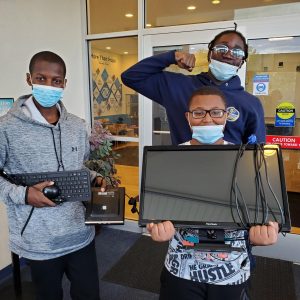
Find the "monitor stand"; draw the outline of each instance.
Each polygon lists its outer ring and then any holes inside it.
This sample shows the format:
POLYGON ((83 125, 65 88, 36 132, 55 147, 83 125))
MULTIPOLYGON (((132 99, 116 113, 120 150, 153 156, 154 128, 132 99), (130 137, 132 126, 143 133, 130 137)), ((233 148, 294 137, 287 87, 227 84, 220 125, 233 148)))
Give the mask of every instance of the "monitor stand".
POLYGON ((200 229, 198 230, 199 234, 199 242, 207 243, 220 244, 224 244, 225 240, 225 233, 224 229, 200 229))
POLYGON ((223 229, 199 229, 199 240, 198 242, 192 241, 187 240, 184 244, 185 248, 189 248, 193 247, 194 249, 206 251, 228 252, 236 251, 240 252, 244 250, 242 248, 232 247, 229 245, 225 244, 225 233, 223 229))

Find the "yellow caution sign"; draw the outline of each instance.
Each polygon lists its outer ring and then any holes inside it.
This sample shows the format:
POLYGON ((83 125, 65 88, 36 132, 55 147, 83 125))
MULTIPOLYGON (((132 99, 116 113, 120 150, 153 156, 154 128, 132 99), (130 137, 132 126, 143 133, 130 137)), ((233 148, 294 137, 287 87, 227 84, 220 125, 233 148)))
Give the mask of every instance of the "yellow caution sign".
POLYGON ((282 102, 276 107, 276 111, 275 126, 282 127, 294 127, 295 125, 295 107, 292 103, 288 102, 282 102))

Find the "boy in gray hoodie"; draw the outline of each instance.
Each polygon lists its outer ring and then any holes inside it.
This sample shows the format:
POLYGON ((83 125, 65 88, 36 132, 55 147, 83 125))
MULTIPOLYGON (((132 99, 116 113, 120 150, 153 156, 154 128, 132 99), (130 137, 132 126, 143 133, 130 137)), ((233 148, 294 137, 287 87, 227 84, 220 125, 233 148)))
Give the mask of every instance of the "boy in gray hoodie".
MULTIPOLYGON (((54 182, 43 182, 31 187, 18 186, 0 176, 0 199, 6 204, 9 223, 10 247, 11 251, 27 259, 31 267, 32 277, 37 293, 37 299, 44 300, 50 299, 54 300, 63 299, 63 294, 61 282, 64 272, 69 279, 71 283, 70 293, 73 299, 92 300, 99 300, 99 283, 94 240, 94 227, 85 225, 84 218, 85 208, 81 202, 67 202, 57 205, 43 195, 42 189, 54 182)), ((81 169, 89 154, 89 147, 88 134, 83 120, 67 112, 61 101, 66 83, 66 65, 60 56, 48 51, 36 53, 31 59, 27 76, 27 82, 32 89, 32 95, 21 96, 8 113, 0 118, 0 169, 9 174, 62 171, 81 169)), ((97 181, 102 182, 102 178, 96 178, 97 181)))

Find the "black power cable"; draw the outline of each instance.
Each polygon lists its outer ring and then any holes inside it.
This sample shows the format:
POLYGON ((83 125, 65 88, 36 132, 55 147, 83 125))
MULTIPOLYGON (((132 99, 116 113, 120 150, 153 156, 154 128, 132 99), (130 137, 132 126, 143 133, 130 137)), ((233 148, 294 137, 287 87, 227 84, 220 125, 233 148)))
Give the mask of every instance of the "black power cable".
POLYGON ((262 225, 267 224, 270 213, 273 218, 279 225, 279 233, 281 230, 285 219, 283 210, 279 201, 270 183, 268 173, 266 160, 263 147, 259 144, 254 144, 254 156, 253 160, 255 172, 255 188, 256 190, 254 219, 252 221, 250 218, 249 210, 243 196, 242 192, 239 187, 238 184, 237 172, 240 160, 246 150, 247 144, 241 145, 236 156, 233 173, 230 196, 230 200, 231 212, 234 222, 238 223, 234 212, 236 212, 241 225, 246 229, 252 225, 262 225), (281 222, 277 219, 273 210, 269 205, 265 190, 265 184, 263 184, 263 179, 265 180, 267 187, 275 201, 280 213, 281 222))
MULTIPOLYGON (((235 223, 237 223, 237 221, 234 215, 234 213, 233 209, 235 208, 240 221, 240 222, 245 229, 247 229, 247 222, 243 219, 241 210, 240 209, 240 202, 238 194, 242 197, 243 200, 242 194, 238 186, 237 179, 237 175, 238 165, 241 158, 245 150, 247 144, 245 145, 241 144, 241 145, 236 156, 236 160, 235 160, 232 179, 232 183, 230 193, 230 200, 231 214, 235 223)), ((244 205, 244 207, 246 211, 246 215, 249 216, 249 213, 245 202, 243 199, 244 205)), ((250 221, 249 219, 248 222, 250 221)))
MULTIPOLYGON (((264 155, 264 151, 260 145, 258 145, 259 150, 261 154, 264 166, 266 182, 269 189, 275 201, 280 212, 281 222, 280 224, 279 222, 279 231, 281 231, 282 227, 282 225, 285 221, 284 213, 282 208, 279 202, 278 198, 275 193, 270 183, 268 173, 266 160, 264 155)), ((268 210, 270 210, 275 221, 278 222, 272 209, 273 208, 270 208, 267 202, 267 199, 265 199, 266 206, 268 207, 268 210)))

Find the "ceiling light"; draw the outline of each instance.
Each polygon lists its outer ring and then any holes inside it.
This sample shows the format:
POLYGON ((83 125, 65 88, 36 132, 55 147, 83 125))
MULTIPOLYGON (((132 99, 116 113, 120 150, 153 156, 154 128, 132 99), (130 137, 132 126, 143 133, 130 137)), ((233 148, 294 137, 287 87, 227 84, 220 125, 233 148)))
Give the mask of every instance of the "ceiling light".
POLYGON ((220 0, 212 0, 212 4, 219 4, 220 2, 220 0))
POLYGON ((106 49, 109 50, 112 48, 109 46, 107 46, 106 49))
POLYGON ((124 15, 126 16, 125 17, 129 18, 133 17, 133 14, 132 13, 128 13, 124 15))
POLYGON ((188 6, 187 9, 190 10, 195 10, 196 8, 196 6, 188 6))
POLYGON ((277 41, 290 40, 294 38, 292 37, 278 37, 274 38, 270 38, 267 40, 272 41, 277 41))
POLYGON ((146 23, 146 27, 152 27, 152 24, 148 23, 147 25, 146 23))
POLYGON ((122 52, 125 54, 128 54, 128 52, 126 51, 122 52))

